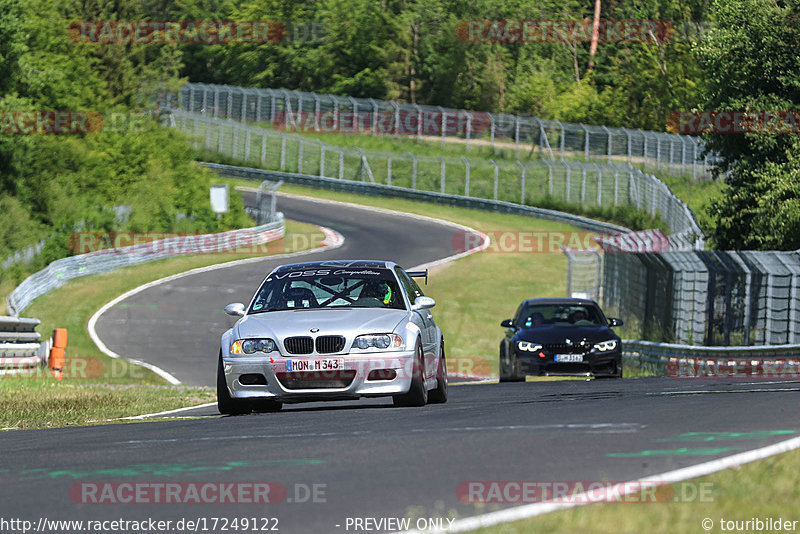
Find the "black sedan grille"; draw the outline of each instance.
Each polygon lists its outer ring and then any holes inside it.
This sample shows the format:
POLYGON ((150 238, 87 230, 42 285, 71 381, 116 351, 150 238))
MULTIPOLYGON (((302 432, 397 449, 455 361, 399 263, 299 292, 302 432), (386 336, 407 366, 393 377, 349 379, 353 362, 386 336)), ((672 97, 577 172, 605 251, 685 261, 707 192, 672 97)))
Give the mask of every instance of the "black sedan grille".
POLYGON ((591 351, 591 344, 587 342, 584 346, 577 343, 572 344, 560 343, 545 344, 543 347, 547 352, 562 354, 582 354, 591 351))
POLYGON ((284 339, 284 345, 288 353, 293 354, 311 354, 314 349, 314 342, 313 338, 306 336, 301 336, 299 337, 291 337, 284 339))
POLYGON ((321 354, 337 353, 343 350, 345 343, 345 338, 342 336, 321 336, 316 339, 316 351, 321 354))

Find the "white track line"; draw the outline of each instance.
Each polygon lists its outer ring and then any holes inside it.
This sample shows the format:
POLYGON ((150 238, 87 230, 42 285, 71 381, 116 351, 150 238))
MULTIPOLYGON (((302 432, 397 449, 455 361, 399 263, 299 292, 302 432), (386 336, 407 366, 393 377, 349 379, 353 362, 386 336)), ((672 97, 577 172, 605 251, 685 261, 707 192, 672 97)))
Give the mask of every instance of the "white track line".
POLYGON ((151 370, 172 384, 177 385, 182 384, 175 376, 159 367, 144 361, 123 357, 107 347, 96 332, 96 324, 102 314, 112 307, 131 296, 157 285, 195 274, 212 271, 244 264, 276 259, 301 256, 311 254, 325 250, 330 250, 341 247, 346 239, 341 234, 329 228, 319 227, 325 235, 324 245, 316 248, 298 252, 243 259, 193 269, 152 281, 128 291, 110 301, 100 308, 90 319, 87 326, 90 337, 100 351, 112 358, 125 360, 131 363, 151 370))
POLYGON ((212 402, 199 405, 184 407, 176 409, 159 412, 119 418, 113 420, 137 420, 146 418, 155 417, 173 414, 182 412, 194 409, 204 408, 214 406, 216 406, 217 402, 212 402))
MULTIPOLYGON (((450 525, 446 532, 463 532, 534 517, 555 511, 584 505, 609 501, 616 497, 638 492, 643 488, 655 485, 679 482, 711 474, 734 467, 800 448, 800 436, 798 436, 775 444, 687 467, 618 484, 609 488, 577 494, 572 502, 561 502, 547 501, 519 506, 457 520, 450 525)), ((420 532, 411 529, 407 534, 420 532)), ((428 530, 427 532, 445 532, 437 530, 428 530)))

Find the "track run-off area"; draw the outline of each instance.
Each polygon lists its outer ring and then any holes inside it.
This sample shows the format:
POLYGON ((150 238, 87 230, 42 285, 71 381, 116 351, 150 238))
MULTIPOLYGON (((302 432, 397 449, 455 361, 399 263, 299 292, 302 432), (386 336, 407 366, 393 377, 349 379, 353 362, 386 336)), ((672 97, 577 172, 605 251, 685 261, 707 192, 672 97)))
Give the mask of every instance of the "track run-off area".
MULTIPOLYGON (((799 381, 692 379, 653 377, 616 380, 578 380, 517 383, 475 383, 452 387, 448 404, 395 409, 389 399, 285 405, 282 412, 222 418, 212 406, 181 412, 171 420, 0 433, 0 482, 6 489, 3 504, 17 516, 37 522, 45 499, 50 520, 123 520, 205 521, 206 530, 213 532, 211 519, 255 519, 257 532, 273 526, 281 533, 355 532, 355 519, 424 518, 429 521, 410 525, 466 528, 533 515, 550 510, 522 504, 512 495, 498 503, 479 506, 469 501, 494 482, 622 481, 699 476, 727 466, 732 456, 744 461, 796 446, 800 438, 799 381), (184 504, 94 503, 96 484, 269 483, 272 504, 222 503, 184 504), (783 442, 781 446, 761 452, 749 452, 783 442)), ((277 264, 308 259, 388 259, 410 268, 453 255, 454 225, 413 216, 279 194, 278 208, 287 218, 328 227, 345 238, 341 245, 295 258, 267 258, 199 272, 149 286, 111 305, 94 320, 95 333, 109 351, 156 366, 182 384, 212 386, 215 380, 219 335, 234 322, 221 311, 228 302, 247 302, 262 279, 277 264)), ((399 530, 404 523, 371 522, 370 531, 399 530)))

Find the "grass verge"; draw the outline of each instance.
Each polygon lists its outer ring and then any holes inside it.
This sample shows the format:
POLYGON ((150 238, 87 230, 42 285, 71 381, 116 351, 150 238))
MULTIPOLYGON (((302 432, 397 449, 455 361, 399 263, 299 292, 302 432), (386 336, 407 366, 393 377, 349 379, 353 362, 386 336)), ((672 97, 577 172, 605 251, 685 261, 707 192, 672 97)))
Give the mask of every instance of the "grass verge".
MULTIPOLYGON (((213 391, 200 388, 152 387, 164 384, 164 380, 147 369, 107 357, 98 350, 88 335, 87 322, 97 309, 120 294, 150 281, 198 267, 264 255, 232 253, 176 257, 127 268, 113 272, 76 279, 34 301, 23 315, 38 318, 43 322, 37 330, 46 338, 55 327, 67 328, 69 333, 65 379, 60 383, 44 372, 28 378, 0 375, 0 427, 35 428, 85 423, 90 420, 127 416, 161 411, 214 400, 213 391)), ((267 254, 286 253, 316 247, 325 237, 316 226, 287 220, 285 239, 270 244, 266 249, 267 254)))
POLYGON ((729 524, 722 528, 721 521, 738 521, 739 525, 748 520, 769 518, 799 521, 793 529, 781 529, 795 532, 800 526, 800 516, 796 513, 800 495, 800 451, 796 450, 732 469, 673 485, 674 494, 671 502, 654 504, 638 503, 612 503, 594 504, 556 512, 533 518, 473 531, 482 534, 493 534, 587 532, 602 534, 665 532, 672 534, 695 534, 699 532, 718 532, 734 530, 765 531, 770 529, 752 527, 745 529, 729 524), (713 521, 711 529, 705 530, 702 523, 706 519, 713 521), (695 492, 706 497, 690 497, 695 492), (701 489, 708 492, 700 494, 701 489))

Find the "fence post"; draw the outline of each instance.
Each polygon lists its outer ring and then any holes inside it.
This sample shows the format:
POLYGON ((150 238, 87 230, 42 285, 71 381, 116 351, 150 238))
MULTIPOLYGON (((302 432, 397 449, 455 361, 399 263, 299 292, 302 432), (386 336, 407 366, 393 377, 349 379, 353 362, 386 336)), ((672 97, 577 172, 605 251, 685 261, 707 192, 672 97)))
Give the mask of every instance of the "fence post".
POLYGON ((265 166, 266 160, 266 135, 262 130, 261 158, 261 163, 262 167, 265 166))
POLYGON ((559 125, 561 130, 560 147, 561 156, 560 158, 562 162, 564 161, 565 143, 565 129, 563 123, 561 123, 561 121, 556 120, 555 122, 559 125))
POLYGON ((289 95, 287 91, 283 89, 284 101, 284 117, 285 129, 287 132, 290 131, 290 123, 294 123, 290 116, 292 114, 291 107, 291 103, 289 95))
POLYGON ((659 137, 656 134, 657 152, 657 169, 660 173, 661 169, 661 145, 659 137))
POLYGON ((489 113, 490 123, 490 143, 492 151, 494 151, 495 147, 495 130, 496 126, 494 116, 494 114, 489 113))
POLYGON ((270 97, 270 111, 269 122, 275 122, 276 108, 277 104, 276 103, 276 99, 275 92, 271 89, 266 89, 270 97))
POLYGON ((469 161, 466 157, 462 156, 461 158, 465 165, 465 196, 469 197, 470 183, 470 165, 469 161))
POLYGON ((195 89, 193 84, 187 84, 189 87, 189 103, 188 110, 191 112, 195 111, 194 110, 194 95, 195 89))
POLYGON ((320 155, 319 176, 324 178, 325 156, 325 145, 320 139, 318 141, 320 148, 320 155))
POLYGON ((589 131, 587 127, 581 123, 579 125, 584 131, 585 135, 584 148, 585 162, 589 162, 589 148, 590 140, 589 131))
POLYGON ((602 127, 606 132, 608 136, 607 149, 607 162, 610 164, 612 160, 612 141, 613 143, 612 133, 606 126, 602 126, 602 127))
POLYGON ((241 90, 242 96, 241 114, 240 118, 240 122, 244 123, 245 121, 246 123, 247 111, 246 105, 247 103, 247 94, 246 90, 241 90))
POLYGON ((339 180, 344 178, 344 150, 342 149, 340 150, 339 151, 339 157, 338 176, 339 180))
POLYGON ((615 166, 614 181, 614 206, 618 205, 618 187, 619 183, 618 178, 619 173, 617 168, 615 166))
POLYGON ((203 90, 202 105, 201 113, 203 114, 207 114, 208 112, 208 92, 206 88, 204 86, 203 90))
POLYGON ((281 133, 281 144, 280 165, 280 169, 285 172, 286 166, 286 149, 287 139, 285 134, 281 133))
MULTIPOLYGON (((517 160, 516 163, 521 169, 521 197, 520 204, 525 205, 526 180, 526 169, 521 162, 517 160)), ((548 166, 549 168, 549 163, 548 166)))
POLYGON ((392 179, 392 160, 391 153, 387 151, 385 153, 387 157, 387 185, 391 185, 392 179))
POLYGON ((215 87, 214 90, 214 111, 213 115, 214 119, 219 117, 219 105, 220 107, 219 98, 219 89, 215 87))
POLYGON ((444 160, 441 155, 436 155, 440 163, 440 190, 441 194, 445 194, 446 190, 446 165, 444 160))
POLYGON ((519 143, 520 123, 520 117, 515 115, 515 159, 519 159, 519 143))
POLYGON ((488 160, 493 164, 494 168, 494 183, 493 196, 494 200, 498 200, 499 180, 499 169, 497 163, 492 159, 488 160))
POLYGON ((595 164, 598 172, 598 178, 597 199, 597 203, 598 207, 602 207, 602 170, 599 165, 595 164))
POLYGON ((697 147, 699 143, 696 141, 692 139, 693 148, 692 165, 692 177, 693 181, 696 180, 697 155, 697 147))
POLYGON ((223 144, 224 130, 222 126, 223 125, 217 124, 218 130, 218 151, 219 153, 223 153, 223 144))
POLYGON ((581 197, 581 204, 585 206, 585 199, 587 180, 587 173, 586 164, 581 164, 582 174, 581 197))
POLYGON ((246 141, 245 154, 245 161, 249 162, 250 158, 251 144, 251 129, 247 127, 246 134, 245 138, 246 136, 245 143, 246 141))
POLYGON ((412 152, 408 152, 412 159, 412 188, 414 189, 416 188, 417 174, 417 170, 418 162, 416 157, 412 152))
POLYGON ((210 146, 210 138, 211 124, 213 124, 209 121, 205 120, 203 122, 205 130, 205 137, 204 148, 209 150, 210 146))
POLYGON ((466 134, 465 151, 467 152, 469 151, 469 147, 471 132, 472 114, 467 111, 463 111, 466 115, 467 119, 466 126, 466 134))
POLYGON ((303 140, 299 135, 295 134, 297 138, 298 144, 298 161, 297 165, 298 173, 302 174, 303 149, 303 140))
POLYGON ((647 167, 647 136, 646 134, 643 130, 639 129, 637 130, 642 134, 643 140, 643 168, 646 169, 647 167))
POLYGON ((340 122, 338 101, 336 97, 331 95, 330 98, 333 104, 334 112, 334 123, 333 127, 334 131, 339 131, 340 122))
POLYGON ((319 97, 316 93, 312 93, 314 100, 315 104, 315 112, 314 110, 315 116, 314 121, 315 127, 315 131, 319 132, 321 129, 320 125, 321 119, 321 102, 319 97))
MULTIPOLYGON (((571 190, 571 166, 568 164, 564 164, 566 165, 565 198, 565 202, 570 202, 571 190)), ((551 193, 552 195, 552 190, 551 193)))
POLYGON ((231 119, 232 117, 232 107, 233 103, 232 98, 232 92, 229 87, 227 94, 227 98, 226 117, 224 118, 231 119))
POLYGON ((400 129, 400 110, 399 106, 396 102, 392 101, 391 102, 392 104, 395 109, 395 113, 394 130, 396 136, 399 135, 400 129))
POLYGON ((415 103, 413 105, 417 112, 417 142, 421 142, 422 138, 423 126, 423 116, 421 108, 415 103))
POLYGON ((238 141, 238 137, 239 129, 235 126, 233 126, 233 136, 232 157, 235 159, 237 155, 238 141))
POLYGON ((627 142, 627 157, 628 165, 632 165, 632 140, 630 132, 627 129, 623 128, 623 132, 626 134, 627 142))
POLYGON ((445 147, 446 137, 446 120, 447 112, 441 106, 437 106, 440 111, 441 125, 441 148, 443 151, 445 147))
POLYGON ((378 134, 377 130, 377 126, 379 113, 379 107, 377 103, 374 99, 370 98, 370 101, 373 107, 373 111, 372 130, 373 136, 378 134))
POLYGON ((358 122, 357 118, 358 110, 358 104, 356 100, 352 97, 348 97, 351 103, 353 110, 353 116, 352 125, 354 134, 359 132, 358 127, 358 122))

